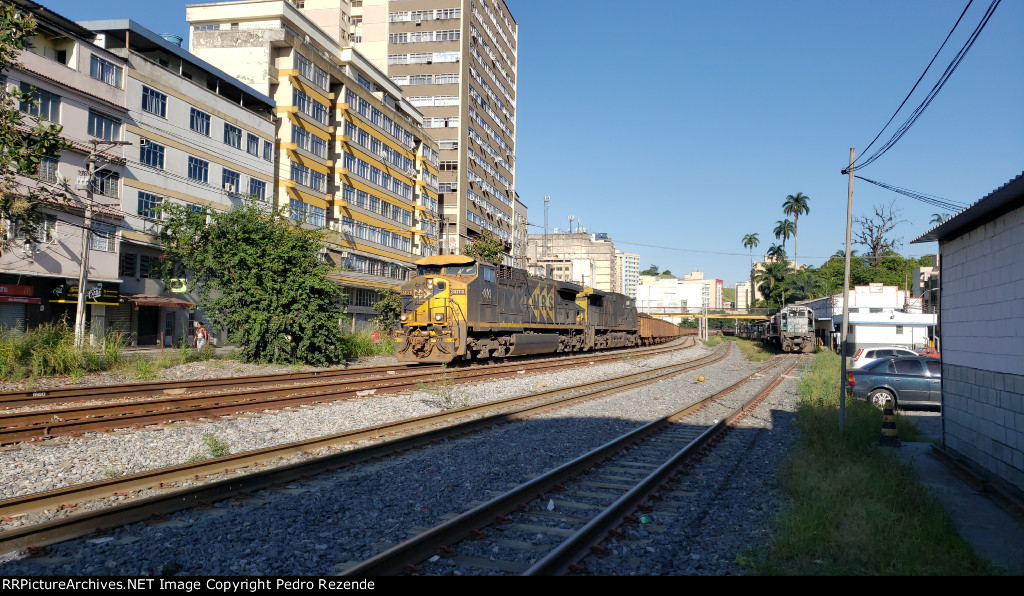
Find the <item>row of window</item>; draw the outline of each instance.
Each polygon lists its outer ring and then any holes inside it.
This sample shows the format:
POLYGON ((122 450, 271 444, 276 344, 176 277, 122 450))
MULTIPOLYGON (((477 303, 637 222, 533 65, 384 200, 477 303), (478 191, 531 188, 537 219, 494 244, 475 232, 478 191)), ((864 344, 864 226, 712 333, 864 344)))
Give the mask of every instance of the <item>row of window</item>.
POLYGON ((365 179, 406 199, 411 199, 412 193, 412 187, 399 179, 362 160, 347 152, 343 152, 343 167, 348 169, 350 173, 354 174, 365 179))
POLYGON ((293 198, 290 200, 289 213, 289 217, 299 223, 306 223, 317 226, 322 227, 326 225, 326 210, 303 202, 293 198))
MULTIPOLYGON (((491 147, 487 140, 474 130, 473 127, 469 127, 468 132, 469 138, 477 142, 485 151, 489 155, 494 159, 510 173, 513 169, 509 163, 498 151, 491 147)), ((508 182, 503 183, 508 184, 508 182)))
POLYGON ((348 185, 342 185, 342 194, 344 199, 350 204, 381 215, 386 218, 391 219, 406 226, 411 226, 412 222, 412 213, 408 210, 390 203, 372 195, 362 190, 356 189, 348 185))
POLYGON ((327 72, 313 64, 309 59, 296 52, 294 55, 294 65, 301 75, 312 82, 324 91, 329 91, 329 76, 327 72))
MULTIPOLYGON (((487 95, 490 98, 496 103, 501 111, 505 114, 509 121, 515 121, 509 110, 506 106, 490 88, 488 84, 474 67, 470 66, 469 70, 472 78, 478 83, 487 95)), ((515 102, 502 85, 498 85, 500 90, 503 92, 505 98, 514 106, 515 102)))
POLYGON ((388 54, 387 65, 418 64, 447 63, 459 62, 460 58, 459 52, 432 52, 430 53, 388 54))
POLYGON ((292 161, 290 171, 290 178, 297 183, 308 187, 322 193, 326 193, 326 175, 317 171, 292 161))
POLYGON ((293 105, 297 106, 299 110, 322 124, 327 125, 329 120, 329 111, 328 107, 318 102, 302 91, 297 88, 293 88, 293 105))
POLYGON ((457 29, 452 30, 434 30, 410 32, 390 33, 388 37, 388 43, 393 44, 429 42, 458 41, 461 37, 461 31, 457 29))
MULTIPOLYGON (((407 281, 409 270, 397 264, 359 255, 351 255, 342 261, 342 267, 348 270, 366 274, 374 275, 396 279, 402 281, 407 281)), ((371 306, 372 302, 367 304, 356 304, 359 306, 371 306)), ((360 290, 363 292, 373 292, 370 290, 360 290)))
POLYGON ((495 168, 478 154, 471 149, 468 149, 467 152, 469 159, 487 172, 487 173, 496 178, 504 185, 510 187, 512 186, 510 181, 495 168))
POLYGON ((292 133, 292 142, 301 148, 323 159, 327 159, 327 141, 326 141, 304 129, 293 124, 291 125, 292 133))
POLYGON ((372 105, 367 101, 350 90, 346 90, 346 101, 350 108, 393 137, 409 149, 414 148, 414 139, 413 134, 391 118, 372 105))
POLYGON ((159 257, 141 254, 126 252, 122 252, 120 258, 119 275, 123 277, 133 277, 145 279, 159 277, 159 257))
POLYGON ((397 150, 373 136, 367 131, 346 120, 343 134, 349 136, 350 140, 366 149, 371 153, 381 157, 387 162, 402 170, 410 176, 414 176, 413 161, 397 150))
POLYGON ((428 20, 437 20, 456 19, 461 17, 461 8, 449 8, 443 9, 424 10, 393 12, 388 14, 389 22, 412 22, 428 20))
POLYGON ((428 74, 400 75, 392 76, 391 80, 395 83, 401 86, 443 84, 458 84, 460 79, 460 73, 440 73, 438 74, 428 74))
POLYGON ((467 210, 466 214, 469 221, 489 231, 496 236, 504 240, 511 240, 511 234, 495 225, 488 222, 474 212, 467 210))
POLYGON ((342 217, 342 225, 348 226, 353 229, 355 237, 399 250, 403 252, 409 252, 411 249, 411 243, 410 239, 399 234, 374 226, 361 222, 357 222, 349 217, 342 217))

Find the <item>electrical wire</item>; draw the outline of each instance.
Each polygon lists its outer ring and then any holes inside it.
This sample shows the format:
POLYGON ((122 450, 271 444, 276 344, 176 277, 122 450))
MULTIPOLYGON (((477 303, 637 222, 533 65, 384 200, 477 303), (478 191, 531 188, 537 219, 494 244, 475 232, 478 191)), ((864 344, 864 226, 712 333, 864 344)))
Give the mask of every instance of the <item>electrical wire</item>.
POLYGON ((954 57, 938 80, 926 96, 908 118, 884 144, 872 154, 864 158, 860 165, 854 164, 854 170, 862 169, 875 161, 893 147, 913 125, 942 89, 973 45, 991 17, 1001 0, 992 0, 981 20, 964 44, 954 57))
POLYGON ((856 178, 883 188, 939 208, 955 211, 959 211, 965 208, 966 204, 950 201, 931 195, 921 193, 865 178, 855 174, 856 178))

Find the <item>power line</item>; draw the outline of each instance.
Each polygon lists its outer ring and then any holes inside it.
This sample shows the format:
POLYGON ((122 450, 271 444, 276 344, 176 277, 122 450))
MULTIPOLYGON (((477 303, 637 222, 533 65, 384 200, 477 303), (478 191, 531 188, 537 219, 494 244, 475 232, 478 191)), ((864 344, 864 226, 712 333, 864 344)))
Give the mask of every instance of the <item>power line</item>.
POLYGON ((879 182, 856 175, 856 178, 883 188, 939 208, 955 211, 959 211, 966 207, 966 204, 949 201, 941 198, 898 187, 890 184, 879 182))
MULTIPOLYGON (((862 169, 872 163, 894 146, 913 125, 942 89, 973 45, 991 17, 1001 0, 993 0, 979 23, 972 32, 968 39, 956 54, 938 80, 922 101, 907 119, 883 145, 872 154, 864 158, 860 164, 854 164, 854 170, 862 169)), ((889 125, 896 114, 890 120, 876 136, 875 141, 889 125)), ((903 107, 907 100, 906 98, 897 111, 903 107)), ((960 18, 953 29, 960 23, 960 18)), ((972 2, 968 1, 968 9, 972 2)), ((941 46, 945 47, 945 40, 941 46)), ((914 88, 918 87, 916 82, 914 88)), ((930 69, 931 61, 928 66, 930 69)))

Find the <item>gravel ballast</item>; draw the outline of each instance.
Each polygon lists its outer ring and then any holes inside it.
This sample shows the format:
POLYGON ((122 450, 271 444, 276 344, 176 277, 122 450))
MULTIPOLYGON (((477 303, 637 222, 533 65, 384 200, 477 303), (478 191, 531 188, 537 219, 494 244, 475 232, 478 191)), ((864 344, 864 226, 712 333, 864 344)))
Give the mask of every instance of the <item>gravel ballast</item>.
MULTIPOLYGON (((725 387, 765 365, 745 361, 735 348, 725 361, 702 368, 703 383, 689 372, 614 396, 598 399, 427 448, 318 477, 309 481, 173 515, 162 523, 129 525, 102 537, 81 538, 49 547, 45 556, 28 558, 16 553, 0 554, 0 575, 162 575, 330 575, 409 537, 410 528, 426 528, 436 524, 634 428, 725 387)), ((158 427, 17 446, 0 453, 4 498, 178 464, 207 450, 202 436, 212 434, 236 453, 440 411, 446 399, 472 404, 564 386, 695 358, 712 351, 701 345, 666 355, 536 375, 525 375, 456 388, 454 396, 435 391, 360 399, 200 423, 158 427)), ((593 566, 595 574, 743 574, 735 554, 765 546, 766 529, 780 502, 774 474, 796 435, 791 419, 796 407, 794 372, 742 423, 752 432, 732 433, 719 457, 727 462, 687 478, 687 490, 706 495, 704 507, 674 518, 662 533, 645 538, 641 552, 631 543, 615 546, 621 553, 593 566)), ((207 369, 193 378, 212 376, 207 369)))

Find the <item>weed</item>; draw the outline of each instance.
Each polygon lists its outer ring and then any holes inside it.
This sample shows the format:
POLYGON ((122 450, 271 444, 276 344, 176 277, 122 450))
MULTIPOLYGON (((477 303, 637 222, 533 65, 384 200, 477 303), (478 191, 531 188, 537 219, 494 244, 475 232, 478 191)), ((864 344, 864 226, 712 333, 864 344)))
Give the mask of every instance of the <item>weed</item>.
POLYGON ((424 392, 432 395, 436 398, 437 404, 442 410, 450 410, 465 407, 469 404, 469 397, 457 387, 454 378, 447 373, 446 365, 442 365, 441 373, 430 382, 426 383, 418 382, 416 385, 417 389, 424 392))
POLYGON ((207 433, 203 435, 204 443, 208 449, 210 456, 216 458, 229 454, 230 450, 229 445, 227 442, 217 439, 215 435, 211 433, 207 433))
POLYGON ((85 375, 82 369, 77 368, 72 370, 68 374, 70 380, 74 383, 80 382, 85 375))
POLYGON ((154 363, 150 360, 144 357, 141 357, 134 361, 134 370, 132 376, 135 378, 143 380, 149 380, 154 378, 157 376, 154 368, 154 363))
POLYGON ((121 472, 119 470, 112 468, 105 468, 103 471, 103 476, 107 478, 112 478, 120 476, 121 472))

